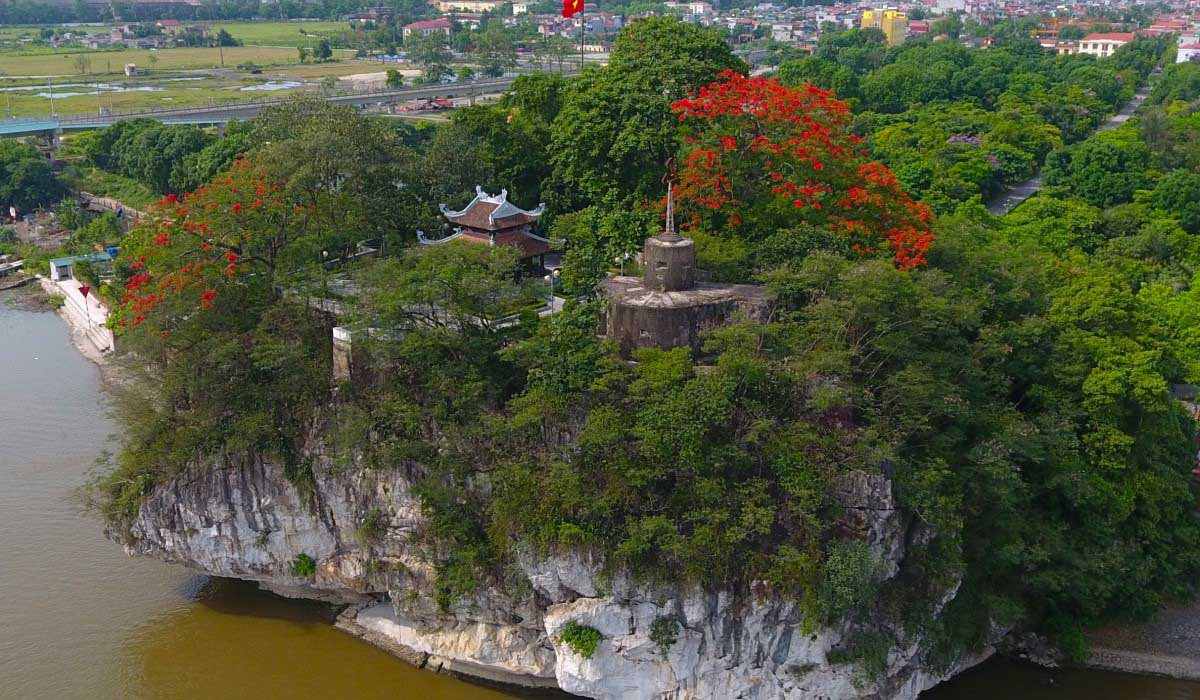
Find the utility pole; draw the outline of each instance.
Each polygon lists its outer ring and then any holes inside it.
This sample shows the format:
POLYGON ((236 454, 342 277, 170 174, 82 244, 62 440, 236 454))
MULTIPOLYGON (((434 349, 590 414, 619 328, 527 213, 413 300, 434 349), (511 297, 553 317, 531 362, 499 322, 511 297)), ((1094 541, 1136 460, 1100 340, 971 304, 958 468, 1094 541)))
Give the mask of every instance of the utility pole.
POLYGON ((57 116, 55 108, 54 99, 53 89, 51 80, 48 78, 47 82, 48 86, 50 103, 51 113, 51 117, 53 118, 57 116))

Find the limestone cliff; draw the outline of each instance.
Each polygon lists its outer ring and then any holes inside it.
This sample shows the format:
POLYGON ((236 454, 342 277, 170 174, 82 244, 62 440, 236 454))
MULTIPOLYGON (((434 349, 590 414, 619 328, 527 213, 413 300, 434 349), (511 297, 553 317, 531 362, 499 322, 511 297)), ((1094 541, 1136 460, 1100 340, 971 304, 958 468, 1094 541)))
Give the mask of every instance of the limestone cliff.
MULTIPOLYGON (((547 558, 522 557, 500 586, 480 590, 443 613, 434 604, 432 554, 419 536, 424 525, 420 506, 411 489, 414 469, 341 470, 328 459, 315 457, 312 488, 296 489, 278 465, 258 459, 229 459, 219 466, 196 467, 154 492, 123 536, 130 552, 180 563, 215 575, 254 580, 279 593, 355 604, 344 617, 345 626, 420 666, 522 685, 556 687, 580 696, 610 700, 701 700, 798 698, 908 700, 950 675, 923 667, 917 641, 894 629, 896 639, 882 675, 863 674, 853 663, 832 663, 830 653, 845 641, 849 630, 827 627, 805 634, 801 612, 790 602, 763 588, 747 591, 704 591, 684 586, 642 585, 622 575, 601 577, 599 563, 583 552, 547 558), (571 621, 598 629, 603 637, 592 658, 584 659, 560 640, 561 630, 571 621), (302 553, 318 563, 312 576, 298 576, 293 565, 302 553), (651 630, 665 621, 675 640, 669 644, 651 630)), ((892 577, 899 571, 909 538, 921 536, 894 500, 887 477, 854 473, 838 485, 848 527, 865 537, 892 577)))

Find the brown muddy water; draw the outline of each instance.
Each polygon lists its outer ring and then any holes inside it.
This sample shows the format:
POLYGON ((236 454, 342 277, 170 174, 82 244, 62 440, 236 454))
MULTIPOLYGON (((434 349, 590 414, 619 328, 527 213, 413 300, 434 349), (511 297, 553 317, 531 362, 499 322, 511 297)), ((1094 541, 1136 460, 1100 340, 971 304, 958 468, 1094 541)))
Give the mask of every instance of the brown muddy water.
MULTIPOLYGON (((301 697, 334 700, 489 700, 518 697, 415 669, 331 627, 332 610, 322 605, 281 599, 243 583, 206 577, 155 561, 125 557, 119 546, 103 538, 98 523, 81 516, 72 493, 84 482, 97 454, 111 445, 115 426, 107 415, 99 371, 71 346, 65 323, 51 312, 22 310, 7 303, 15 293, 0 293, 0 700, 294 700, 301 697)), ((933 700, 1200 700, 1200 684, 1086 671, 1050 672, 995 660, 927 694, 933 700)))

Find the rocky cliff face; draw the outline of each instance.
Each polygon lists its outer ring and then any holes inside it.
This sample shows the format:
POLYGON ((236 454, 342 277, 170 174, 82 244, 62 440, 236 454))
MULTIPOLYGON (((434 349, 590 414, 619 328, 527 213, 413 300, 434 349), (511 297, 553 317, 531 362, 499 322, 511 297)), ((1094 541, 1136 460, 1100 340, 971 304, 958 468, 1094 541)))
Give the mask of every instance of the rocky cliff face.
MULTIPOLYGON (((338 470, 328 459, 314 459, 312 488, 301 492, 288 481, 281 466, 257 459, 230 459, 218 467, 195 468, 157 491, 143 506, 126 536, 129 552, 157 557, 217 575, 253 580, 278 593, 356 604, 343 616, 346 627, 417 665, 520 685, 559 688, 581 696, 609 700, 770 700, 792 698, 908 700, 950 675, 923 667, 916 641, 898 632, 882 675, 865 674, 852 663, 832 663, 830 654, 846 641, 848 630, 825 627, 806 634, 802 614, 793 604, 765 590, 711 592, 687 587, 641 585, 624 576, 600 577, 600 564, 581 552, 552 558, 522 557, 503 586, 481 590, 442 613, 434 604, 432 554, 417 543, 424 524, 409 470, 338 470), (591 658, 583 658, 560 639, 563 628, 572 621, 598 629, 603 637, 591 658), (317 561, 314 575, 300 577, 293 567, 302 554, 317 561)), ((838 485, 847 527, 860 531, 892 577, 899 569, 912 531, 908 516, 895 504, 890 483, 884 476, 855 473, 838 485)))

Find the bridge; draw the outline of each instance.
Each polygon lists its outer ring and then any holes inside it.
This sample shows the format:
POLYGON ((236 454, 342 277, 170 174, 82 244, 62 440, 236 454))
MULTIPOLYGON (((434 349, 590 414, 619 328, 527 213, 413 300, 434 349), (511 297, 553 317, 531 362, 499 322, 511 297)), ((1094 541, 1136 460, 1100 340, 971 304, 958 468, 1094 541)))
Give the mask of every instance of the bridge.
MULTIPOLYGON (((198 106, 122 113, 65 115, 0 120, 0 138, 39 135, 47 135, 52 143, 58 135, 66 131, 97 129, 109 126, 119 121, 141 118, 153 119, 166 124, 209 125, 223 124, 233 119, 250 119, 269 107, 286 103, 292 95, 280 98, 206 106, 198 106)), ((362 106, 420 99, 474 97, 507 91, 516 76, 506 76, 499 78, 477 80, 436 85, 328 95, 324 99, 330 103, 362 106)), ((734 51, 753 66, 768 56, 769 51, 759 49, 734 51)), ((579 74, 577 67, 558 71, 567 77, 579 74)))
MULTIPOLYGON (((250 119, 268 107, 286 103, 290 97, 207 106, 186 107, 125 113, 65 115, 52 117, 0 120, 0 137, 9 137, 47 134, 53 136, 66 131, 102 128, 119 121, 141 118, 149 118, 168 124, 212 125, 225 123, 233 119, 250 119)), ((516 76, 506 77, 427 86, 328 95, 324 99, 330 103, 362 106, 420 99, 473 97, 507 91, 516 76)))

